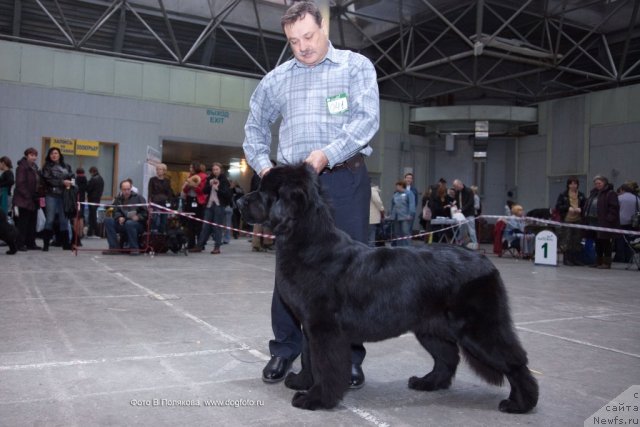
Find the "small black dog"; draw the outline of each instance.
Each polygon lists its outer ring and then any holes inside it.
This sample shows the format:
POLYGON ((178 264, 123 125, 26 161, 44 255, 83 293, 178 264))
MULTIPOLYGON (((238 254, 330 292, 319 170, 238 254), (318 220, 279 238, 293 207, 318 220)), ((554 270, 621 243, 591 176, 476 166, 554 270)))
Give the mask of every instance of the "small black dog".
POLYGON ((167 234, 166 243, 168 249, 172 251, 174 254, 182 251, 186 256, 188 253, 186 246, 188 242, 185 231, 184 231, 180 221, 179 217, 170 217, 168 220, 167 229, 166 236, 167 234))
POLYGON ((19 237, 19 233, 16 227, 9 222, 6 213, 0 209, 0 240, 3 240, 9 246, 9 250, 5 253, 12 255, 16 253, 18 245, 19 237))

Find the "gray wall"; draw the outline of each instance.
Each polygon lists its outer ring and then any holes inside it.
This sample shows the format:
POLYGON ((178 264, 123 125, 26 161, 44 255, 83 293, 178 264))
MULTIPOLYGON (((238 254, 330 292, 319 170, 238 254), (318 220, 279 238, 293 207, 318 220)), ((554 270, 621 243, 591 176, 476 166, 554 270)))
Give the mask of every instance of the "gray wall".
MULTIPOLYGON (((168 140, 239 147, 243 139, 243 126, 247 116, 249 98, 257 84, 256 80, 228 76, 202 71, 0 41, 0 154, 18 160, 27 146, 41 148, 42 137, 67 137, 118 143, 120 148, 118 180, 128 176, 141 183, 147 145, 161 151, 161 141, 168 140), (207 112, 210 108, 227 112, 229 117, 218 123, 211 123, 207 112)), ((592 178, 596 173, 604 173, 617 185, 628 179, 640 180, 640 85, 637 85, 539 104, 539 135, 516 138, 491 138, 488 143, 484 209, 486 214, 502 214, 507 190, 515 189, 517 201, 529 209, 553 206, 559 185, 569 173, 592 178)), ((375 153, 366 161, 370 171, 380 184, 384 202, 389 203, 396 180, 410 170, 414 173, 416 186, 420 192, 443 176, 449 181, 458 178, 469 185, 473 185, 473 143, 467 136, 456 137, 454 151, 445 151, 445 137, 433 136, 427 138, 408 135, 410 106, 391 102, 381 101, 381 129, 371 143, 375 153)), ((591 182, 584 182, 582 188, 588 191, 591 182)))

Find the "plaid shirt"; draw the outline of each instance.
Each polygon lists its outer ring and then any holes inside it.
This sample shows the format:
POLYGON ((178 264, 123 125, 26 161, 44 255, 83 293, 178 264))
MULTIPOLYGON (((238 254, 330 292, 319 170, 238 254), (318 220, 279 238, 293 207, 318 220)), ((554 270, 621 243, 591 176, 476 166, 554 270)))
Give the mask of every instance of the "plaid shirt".
POLYGON ((324 60, 314 67, 308 67, 294 59, 288 61, 274 69, 263 78, 250 99, 250 112, 245 127, 245 137, 243 148, 249 165, 258 172, 272 166, 269 157, 272 136, 270 126, 281 116, 277 157, 279 163, 291 164, 303 161, 312 151, 321 149, 328 158, 328 168, 352 157, 359 152, 368 156, 372 150, 368 143, 379 128, 379 96, 375 70, 371 62, 362 55, 346 50, 337 50, 329 43, 329 49, 324 60), (329 113, 330 98, 346 94, 346 111, 329 113))

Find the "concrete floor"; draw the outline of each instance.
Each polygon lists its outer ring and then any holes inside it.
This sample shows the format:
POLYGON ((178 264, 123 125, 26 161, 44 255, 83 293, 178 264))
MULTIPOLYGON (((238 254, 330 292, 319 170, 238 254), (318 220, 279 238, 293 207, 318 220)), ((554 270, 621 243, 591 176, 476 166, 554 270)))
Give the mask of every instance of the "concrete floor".
MULTIPOLYGON (((270 304, 274 272, 274 254, 252 252, 245 238, 224 246, 222 255, 213 255, 102 256, 99 252, 81 251, 77 256, 54 247, 50 252, 23 252, 11 257, 0 253, 0 426, 212 425, 511 426, 518 425, 551 426, 583 425, 584 420, 633 384, 640 384, 640 272, 616 263, 611 271, 572 267, 542 267, 525 261, 488 255, 501 271, 508 288, 515 322, 540 386, 540 405, 529 415, 510 415, 497 412, 498 402, 508 395, 508 387, 487 386, 462 363, 451 389, 431 393, 408 390, 407 378, 429 372, 432 362, 410 334, 367 346, 368 354, 364 366, 367 381, 364 388, 348 393, 339 407, 330 411, 305 412, 289 405, 294 393, 282 384, 266 385, 259 378, 268 355, 267 342, 271 337, 270 304), (211 401, 218 401, 218 406, 205 406, 211 401)), ((85 249, 106 247, 105 240, 85 240, 85 249)))

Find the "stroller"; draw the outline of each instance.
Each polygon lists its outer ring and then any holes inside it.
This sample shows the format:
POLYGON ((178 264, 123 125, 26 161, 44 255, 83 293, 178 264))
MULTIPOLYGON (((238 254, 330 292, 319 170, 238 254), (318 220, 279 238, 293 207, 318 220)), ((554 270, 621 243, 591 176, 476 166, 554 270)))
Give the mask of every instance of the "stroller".
POLYGON ((632 267, 634 263, 640 271, 640 237, 625 236, 625 240, 633 252, 632 256, 626 268, 628 271, 632 267))

